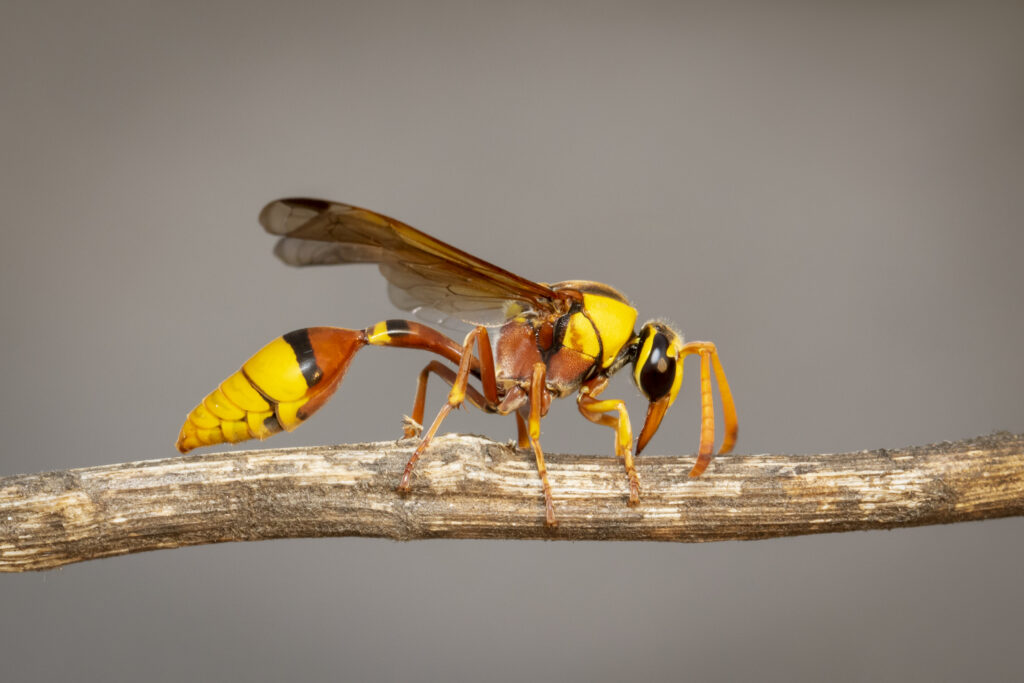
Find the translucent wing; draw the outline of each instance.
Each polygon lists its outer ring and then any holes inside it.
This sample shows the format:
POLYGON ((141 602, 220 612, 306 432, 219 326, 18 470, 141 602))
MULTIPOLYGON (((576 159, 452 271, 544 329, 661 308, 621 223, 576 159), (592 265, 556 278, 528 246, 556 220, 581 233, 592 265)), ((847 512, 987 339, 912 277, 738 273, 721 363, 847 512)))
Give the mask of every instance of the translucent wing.
POLYGON ((268 232, 282 236, 275 248, 275 254, 287 264, 297 266, 351 263, 376 263, 389 284, 389 297, 398 308, 426 315, 427 319, 451 316, 477 324, 497 324, 522 311, 558 313, 566 311, 567 294, 518 276, 434 238, 401 222, 375 212, 345 204, 305 198, 289 198, 271 202, 260 212, 260 222, 268 232))

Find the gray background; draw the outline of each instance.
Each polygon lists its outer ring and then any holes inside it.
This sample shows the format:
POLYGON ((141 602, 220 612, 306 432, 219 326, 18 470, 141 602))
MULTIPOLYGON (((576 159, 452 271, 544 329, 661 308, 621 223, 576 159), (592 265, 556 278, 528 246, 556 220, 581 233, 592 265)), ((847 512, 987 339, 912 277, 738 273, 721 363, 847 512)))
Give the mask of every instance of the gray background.
MULTIPOLYGON (((290 329, 317 324, 361 327, 394 314, 373 268, 294 270, 276 263, 255 218, 264 202, 286 194, 325 196, 381 210, 531 278, 607 280, 627 292, 646 317, 670 317, 692 338, 718 342, 742 418, 739 452, 826 452, 916 444, 1024 428, 1020 257, 1024 246, 1024 12, 1020 3, 405 3, 211 6, 143 3, 4 3, 0 34, 0 188, 3 200, 0 276, 1 475, 170 456, 181 419, 200 398, 264 343, 290 329)), ((404 680, 1001 680, 1019 671, 1022 521, 1012 519, 956 526, 705 545, 297 540, 191 548, 87 563, 48 573, 0 577, 0 662, 5 680, 345 679, 404 680)), ((277 446, 396 437, 424 354, 371 349, 358 358, 337 397, 303 429, 276 439, 277 446)), ((611 434, 583 421, 567 400, 543 424, 546 450, 611 453, 611 434)), ((650 447, 650 453, 693 452, 699 414, 694 365, 680 399, 650 447)), ((514 421, 462 411, 445 428, 511 438, 514 421)), ((636 422, 645 407, 623 375, 608 394, 628 397, 636 422)))

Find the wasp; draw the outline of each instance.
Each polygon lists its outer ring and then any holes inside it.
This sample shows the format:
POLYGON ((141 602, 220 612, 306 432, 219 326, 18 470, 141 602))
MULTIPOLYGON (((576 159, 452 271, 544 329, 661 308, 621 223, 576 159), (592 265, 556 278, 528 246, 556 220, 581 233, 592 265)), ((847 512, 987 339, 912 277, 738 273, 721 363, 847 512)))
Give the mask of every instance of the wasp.
POLYGON ((413 469, 448 414, 466 401, 486 412, 516 416, 519 448, 532 448, 543 489, 546 525, 557 524, 540 438, 540 424, 553 399, 575 394, 578 410, 587 420, 614 429, 616 455, 623 460, 629 487, 628 506, 639 503, 640 486, 634 461, 654 435, 681 388, 685 357, 700 357, 702 411, 698 455, 690 477, 702 475, 712 457, 715 434, 711 376, 714 371, 724 412, 725 434, 719 453, 728 453, 736 443, 738 424, 734 401, 714 343, 684 340, 666 321, 652 320, 635 330, 638 313, 621 292, 605 284, 580 279, 547 284, 520 277, 385 215, 347 204, 308 198, 287 198, 271 202, 260 212, 260 223, 269 233, 280 236, 273 252, 283 263, 296 266, 375 262, 388 284, 389 299, 400 309, 435 320, 453 319, 473 326, 461 343, 428 326, 411 320, 389 319, 360 330, 316 326, 289 332, 261 349, 189 413, 176 442, 181 452, 218 443, 260 439, 296 428, 323 405, 338 387, 355 353, 367 345, 420 349, 434 353, 450 363, 432 360, 419 374, 411 418, 406 418, 404 437, 420 439, 403 472, 397 491, 408 494, 413 469), (634 448, 632 428, 624 401, 601 397, 612 375, 630 363, 634 382, 650 404, 634 448), (451 385, 448 398, 429 427, 423 432, 427 382, 432 373, 451 385))

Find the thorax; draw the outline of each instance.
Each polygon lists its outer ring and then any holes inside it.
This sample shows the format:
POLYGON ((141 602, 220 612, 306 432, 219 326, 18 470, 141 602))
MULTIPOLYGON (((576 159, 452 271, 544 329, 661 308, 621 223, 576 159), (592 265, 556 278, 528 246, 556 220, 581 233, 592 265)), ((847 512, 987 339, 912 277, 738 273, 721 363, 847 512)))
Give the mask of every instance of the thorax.
POLYGON ((556 289, 574 289, 582 294, 582 300, 561 316, 524 315, 511 319, 500 328, 495 344, 496 375, 500 386, 505 390, 517 385, 527 388, 531 380, 534 365, 539 362, 546 365, 546 388, 556 396, 565 396, 579 389, 583 382, 600 373, 607 373, 621 364, 617 362, 620 353, 632 337, 637 314, 622 294, 607 285, 583 281, 572 281, 552 285, 556 289))

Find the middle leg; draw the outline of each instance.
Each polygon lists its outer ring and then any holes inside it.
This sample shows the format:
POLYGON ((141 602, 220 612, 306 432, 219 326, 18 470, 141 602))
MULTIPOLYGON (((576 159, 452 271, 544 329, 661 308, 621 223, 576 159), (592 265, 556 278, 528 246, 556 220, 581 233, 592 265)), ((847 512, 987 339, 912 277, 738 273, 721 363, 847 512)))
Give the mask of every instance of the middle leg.
POLYGON ((529 440, 534 450, 538 472, 541 478, 545 502, 545 524, 549 527, 555 527, 558 523, 554 515, 553 500, 542 450, 539 442, 541 418, 546 411, 546 406, 551 401, 545 385, 546 373, 546 367, 544 363, 539 362, 534 365, 529 393, 528 434, 529 440))

